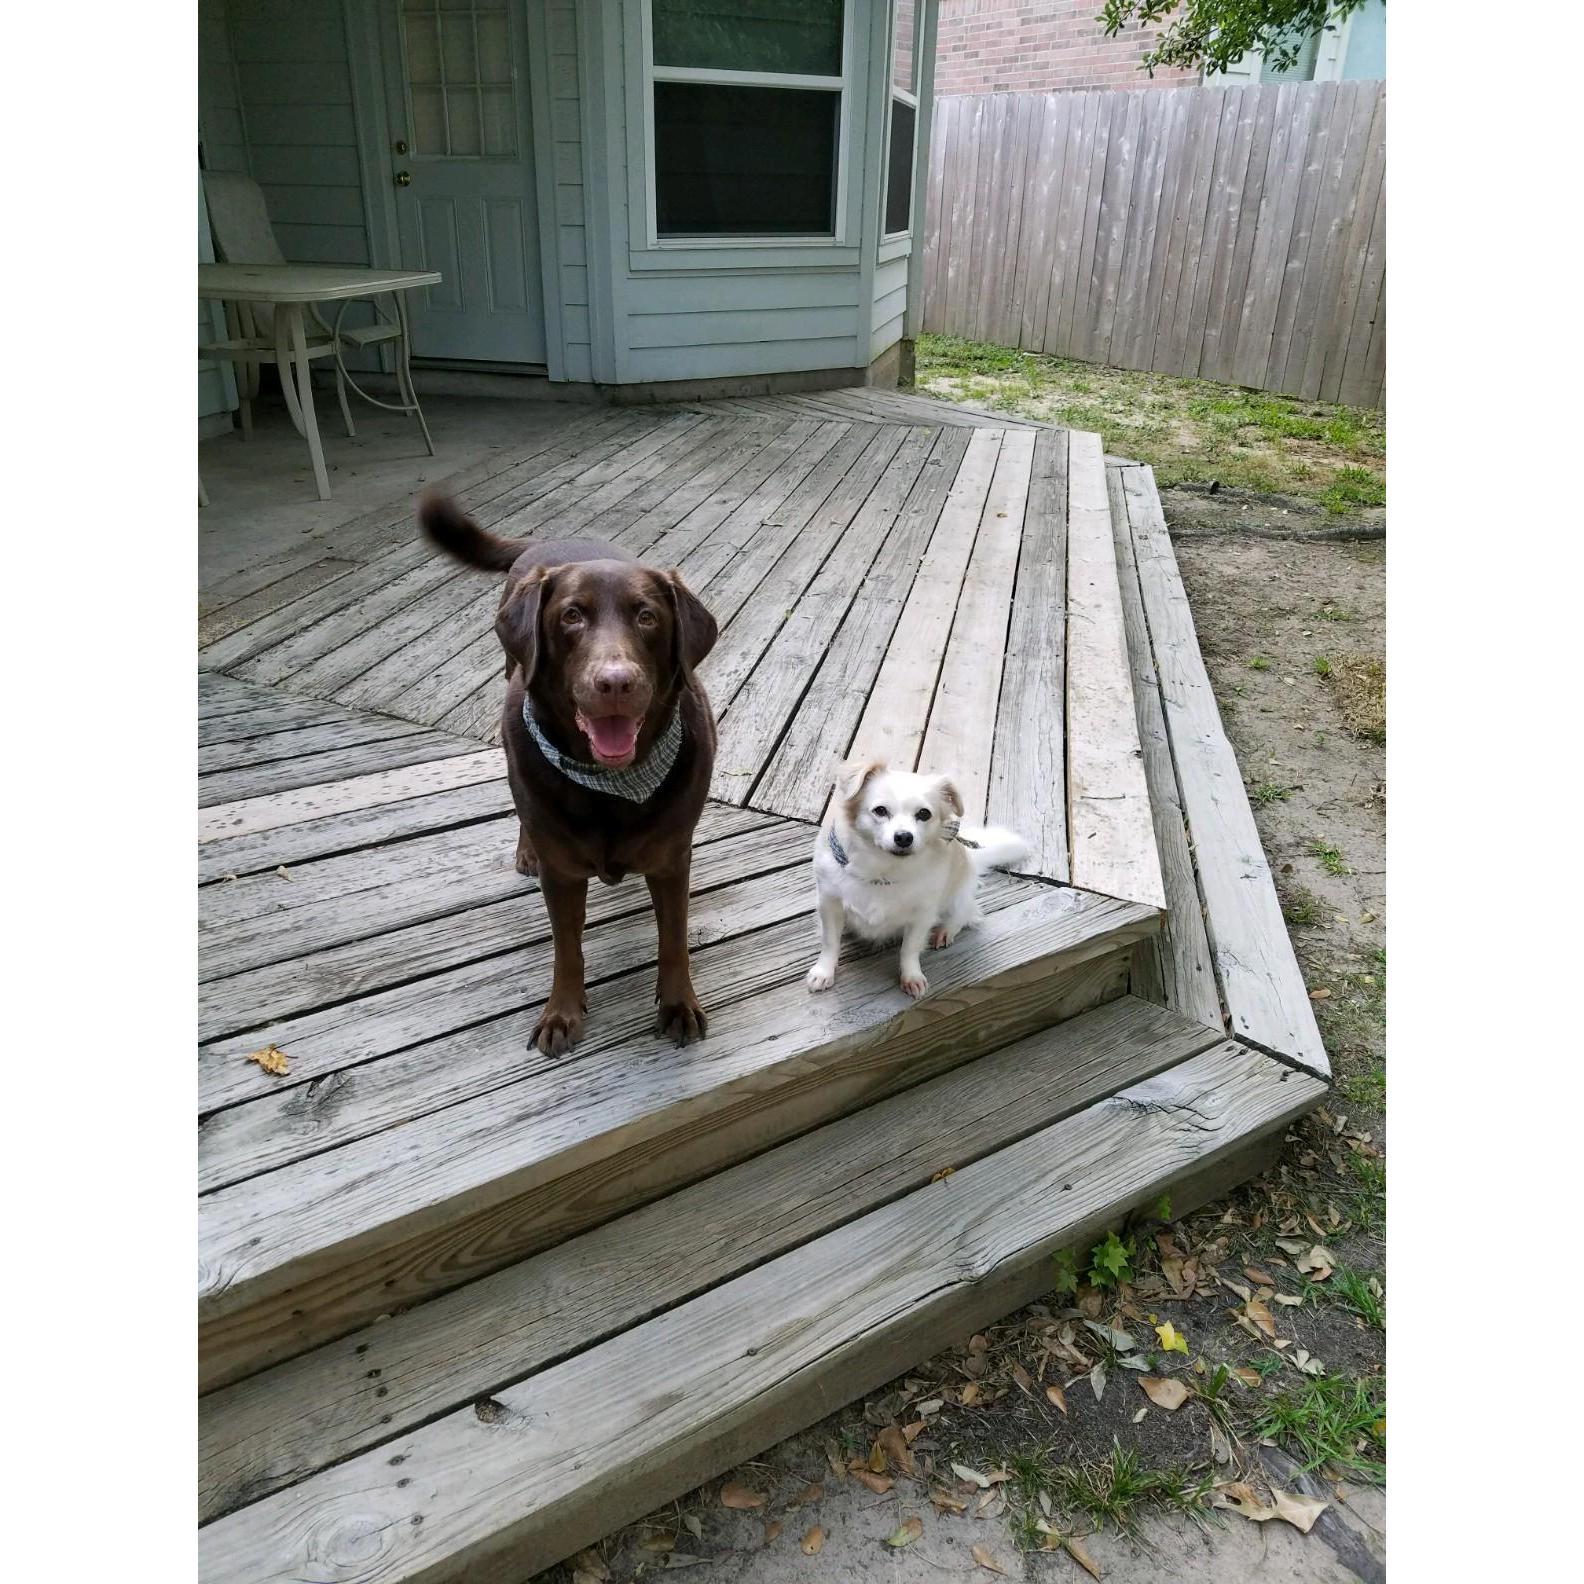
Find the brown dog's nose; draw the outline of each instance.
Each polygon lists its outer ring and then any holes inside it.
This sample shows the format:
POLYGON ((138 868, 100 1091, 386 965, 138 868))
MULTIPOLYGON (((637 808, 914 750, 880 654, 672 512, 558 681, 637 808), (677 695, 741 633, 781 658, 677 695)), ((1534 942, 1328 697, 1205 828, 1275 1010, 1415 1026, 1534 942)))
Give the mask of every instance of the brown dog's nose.
POLYGON ((641 674, 637 666, 629 662, 611 662, 601 667, 595 675, 594 681, 596 689, 602 696, 613 699, 624 699, 634 691, 641 674))

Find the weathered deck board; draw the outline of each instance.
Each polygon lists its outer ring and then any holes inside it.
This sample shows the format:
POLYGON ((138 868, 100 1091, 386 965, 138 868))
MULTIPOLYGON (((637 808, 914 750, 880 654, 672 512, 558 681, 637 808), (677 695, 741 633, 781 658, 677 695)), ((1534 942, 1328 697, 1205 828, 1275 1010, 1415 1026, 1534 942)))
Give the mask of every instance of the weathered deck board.
POLYGON ((1025 520, 1036 435, 1030 430, 1004 435, 975 544, 964 579, 919 755, 920 771, 952 774, 962 798, 966 820, 978 824, 984 819, 1009 614, 1025 520))
POLYGON ((1165 901, 1134 709, 1101 443, 1097 435, 1073 432, 1069 452, 1067 623, 1067 771, 1070 860, 1073 884, 1165 908, 1165 901))
POLYGON ((1208 938, 1233 1033, 1328 1077, 1330 1067, 1289 937, 1234 752, 1224 732, 1150 470, 1126 467, 1121 473, 1143 604, 1183 809, 1191 837, 1208 938))
POLYGON ((1035 442, 1024 531, 1020 549, 990 765, 986 818, 990 823, 1011 827, 1029 843, 1033 854, 1021 871, 1061 880, 1069 879, 1065 756, 1065 689, 1068 435, 1063 430, 1042 431, 1035 442))
POLYGON ((1106 469, 1128 654, 1132 668, 1135 707, 1168 912, 1160 935, 1139 949, 1156 957, 1161 1003, 1203 1024, 1221 1028, 1224 1023, 1187 829, 1161 703, 1159 685, 1141 596, 1121 469, 1106 469))
POLYGON ((958 1168, 1204 1050, 1220 1038, 1126 996, 1084 1018, 1026 1038, 880 1104, 859 1111, 434 1301, 205 1398, 200 1405, 200 1511, 207 1518, 303 1478, 596 1343, 925 1184, 945 1165, 958 1168), (773 1216, 743 1216, 744 1205, 775 1206, 773 1216))
POLYGON ((487 1557, 529 1574, 692 1486, 702 1458, 711 1470, 746 1457, 817 1418, 831 1404, 879 1384, 941 1337, 985 1324, 1048 1288, 1048 1258, 1163 1186, 1191 1183, 1252 1137, 1266 1135, 1313 1103, 1324 1086, 1228 1041, 1126 1091, 1119 1104, 1101 1101, 655 1318, 492 1396, 507 1434, 470 1405, 209 1525, 200 1535, 201 1572, 209 1584, 306 1578, 353 1538, 378 1534, 378 1574, 386 1581, 474 1577, 487 1557), (579 1425, 579 1456, 567 1457, 566 1426, 579 1425), (642 1389, 612 1391, 612 1381, 642 1383, 642 1389))

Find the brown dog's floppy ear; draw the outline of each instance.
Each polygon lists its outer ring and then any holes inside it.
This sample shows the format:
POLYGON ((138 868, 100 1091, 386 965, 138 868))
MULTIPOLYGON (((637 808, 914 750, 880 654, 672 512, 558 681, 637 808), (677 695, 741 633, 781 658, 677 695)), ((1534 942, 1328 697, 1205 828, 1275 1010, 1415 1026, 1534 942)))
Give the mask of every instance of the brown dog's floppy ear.
POLYGON ((672 603, 677 661, 685 679, 691 682, 693 671, 713 649, 718 635, 717 622, 699 599, 685 584, 678 569, 671 569, 664 574, 672 603))
POLYGON ((846 805, 849 816, 856 812, 856 807, 866 783, 872 776, 885 770, 886 766, 883 761, 869 759, 853 761, 843 766, 838 773, 836 784, 836 794, 846 805))
POLYGON ((536 668, 539 648, 540 614, 543 600, 552 585, 553 572, 536 567, 528 575, 509 584, 503 594, 495 622, 496 634, 508 658, 507 673, 509 678, 513 664, 522 667, 524 687, 531 683, 536 668))

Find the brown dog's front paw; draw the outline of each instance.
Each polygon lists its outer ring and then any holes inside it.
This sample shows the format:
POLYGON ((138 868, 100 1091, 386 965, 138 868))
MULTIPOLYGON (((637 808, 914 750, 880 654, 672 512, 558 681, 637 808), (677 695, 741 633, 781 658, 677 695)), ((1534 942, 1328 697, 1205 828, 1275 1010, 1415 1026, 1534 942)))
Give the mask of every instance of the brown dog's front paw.
POLYGON ((543 1054, 555 1058, 569 1052, 582 1036, 585 1024, 585 1012, 578 1007, 560 1007, 548 1002, 540 1016, 529 1043, 543 1054))
POLYGON ((707 1018, 695 995, 690 990, 675 998, 657 998, 656 1034, 680 1046, 703 1039, 707 1032, 707 1018))

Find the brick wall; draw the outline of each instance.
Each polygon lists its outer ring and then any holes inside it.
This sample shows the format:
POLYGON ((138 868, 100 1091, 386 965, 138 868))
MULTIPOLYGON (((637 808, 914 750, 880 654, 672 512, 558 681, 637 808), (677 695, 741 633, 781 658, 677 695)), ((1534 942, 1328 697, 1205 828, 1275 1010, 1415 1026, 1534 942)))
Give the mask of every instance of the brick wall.
POLYGON ((940 0, 935 91, 939 95, 1017 91, 1168 86, 1199 82, 1199 73, 1159 68, 1152 79, 1138 64, 1153 36, 1131 25, 1115 38, 1107 38, 1098 19, 1103 0, 940 0))

